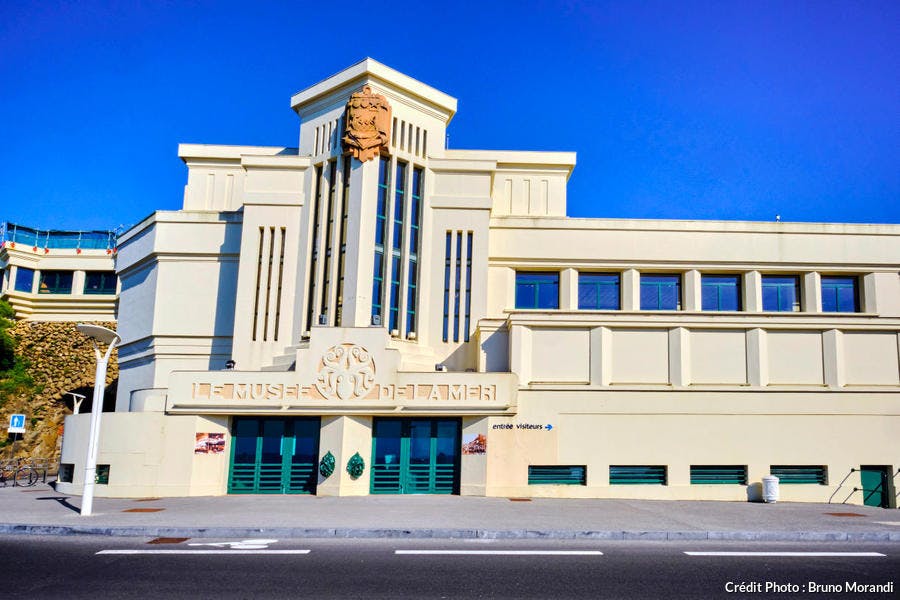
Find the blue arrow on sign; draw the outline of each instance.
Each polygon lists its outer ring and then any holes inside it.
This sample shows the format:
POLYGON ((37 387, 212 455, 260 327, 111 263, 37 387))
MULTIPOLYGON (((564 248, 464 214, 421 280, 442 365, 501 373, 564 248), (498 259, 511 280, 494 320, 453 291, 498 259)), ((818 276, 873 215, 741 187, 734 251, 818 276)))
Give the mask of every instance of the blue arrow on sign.
POLYGON ((546 427, 547 430, 549 431, 553 429, 553 425, 551 424, 547 424, 546 427))

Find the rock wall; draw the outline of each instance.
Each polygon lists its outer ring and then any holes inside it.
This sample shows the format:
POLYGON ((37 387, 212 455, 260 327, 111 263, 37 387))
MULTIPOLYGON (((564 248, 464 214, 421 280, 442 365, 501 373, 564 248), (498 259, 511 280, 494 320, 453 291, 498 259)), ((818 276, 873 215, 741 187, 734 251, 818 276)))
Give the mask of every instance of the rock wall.
MULTIPOLYGON (((6 444, 0 452, 3 459, 14 456, 53 459, 54 464, 58 459, 65 415, 72 414, 72 399, 65 392, 76 392, 87 396, 80 408, 82 413, 90 409, 96 364, 91 340, 76 330, 76 323, 19 321, 7 331, 16 340, 16 354, 27 361, 27 371, 35 383, 13 393, 0 396, 0 425, 4 434, 9 423, 9 414, 20 413, 26 414, 26 434, 19 434, 17 443, 12 444, 13 436, 5 437, 6 444)), ((114 392, 118 374, 117 352, 113 352, 107 372, 107 397, 114 392)), ((101 322, 96 324, 115 330, 115 323, 101 322)))

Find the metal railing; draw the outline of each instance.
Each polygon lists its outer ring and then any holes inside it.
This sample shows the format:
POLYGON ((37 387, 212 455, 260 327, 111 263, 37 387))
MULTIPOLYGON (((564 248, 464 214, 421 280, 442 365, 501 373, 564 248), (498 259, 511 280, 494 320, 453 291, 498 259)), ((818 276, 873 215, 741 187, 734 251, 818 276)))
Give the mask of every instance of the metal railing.
POLYGON ((88 249, 111 250, 116 249, 117 237, 117 230, 109 230, 69 231, 59 230, 43 230, 20 225, 9 222, 1 222, 0 227, 0 247, 8 242, 26 247, 52 249, 88 249))

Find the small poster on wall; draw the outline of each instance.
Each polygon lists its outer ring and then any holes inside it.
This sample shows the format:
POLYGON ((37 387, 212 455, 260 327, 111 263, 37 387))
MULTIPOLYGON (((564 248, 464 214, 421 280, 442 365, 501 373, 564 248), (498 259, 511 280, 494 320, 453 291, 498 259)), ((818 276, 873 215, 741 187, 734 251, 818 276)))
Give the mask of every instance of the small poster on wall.
POLYGON ((196 433, 195 446, 194 454, 220 454, 224 452, 225 446, 225 433, 196 433))
POLYGON ((464 434, 462 438, 462 453, 465 455, 482 455, 486 453, 486 437, 482 434, 464 434))

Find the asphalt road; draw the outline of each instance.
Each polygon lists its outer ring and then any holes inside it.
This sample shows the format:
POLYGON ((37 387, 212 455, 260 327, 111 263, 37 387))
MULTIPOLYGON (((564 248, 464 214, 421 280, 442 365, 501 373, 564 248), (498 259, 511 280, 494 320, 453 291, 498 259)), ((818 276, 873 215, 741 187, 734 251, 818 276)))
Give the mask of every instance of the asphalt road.
POLYGON ((562 540, 483 541, 461 540, 266 540, 260 541, 199 539, 153 543, 151 538, 0 536, 0 559, 4 567, 0 597, 7 598, 423 598, 635 598, 900 598, 900 544, 682 542, 597 542, 562 540), (852 585, 892 584, 892 589, 873 592, 853 592, 852 585), (754 553, 748 556, 718 555, 722 552, 754 553), (694 556, 686 552, 714 553, 694 556))

